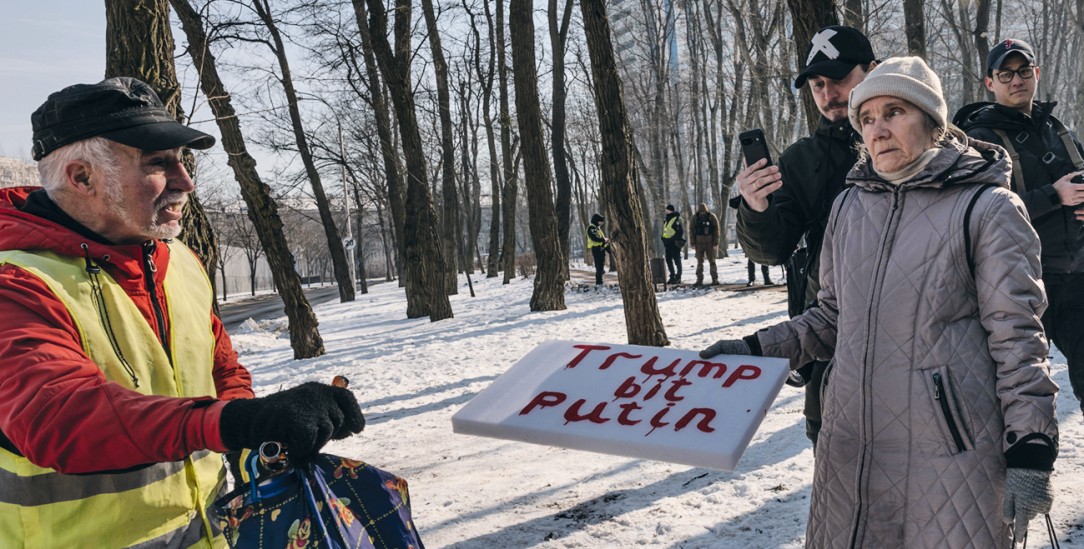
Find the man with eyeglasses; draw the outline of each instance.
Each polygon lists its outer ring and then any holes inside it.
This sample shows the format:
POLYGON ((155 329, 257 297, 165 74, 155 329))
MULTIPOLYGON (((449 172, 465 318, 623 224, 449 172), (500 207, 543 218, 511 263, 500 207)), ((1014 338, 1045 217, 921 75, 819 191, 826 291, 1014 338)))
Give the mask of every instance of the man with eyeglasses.
POLYGON ((1072 389, 1084 410, 1084 181, 1080 178, 1084 170, 1084 150, 1076 136, 1051 114, 1056 102, 1039 102, 1034 100, 1041 73, 1032 48, 1023 40, 1009 39, 996 44, 987 57, 986 87, 994 94, 996 103, 977 103, 963 107, 952 121, 972 137, 1004 146, 1013 160, 1012 188, 1023 200, 1034 228, 1040 236, 1043 278, 1047 293, 1048 307, 1042 318, 1047 336, 1066 357, 1072 389))

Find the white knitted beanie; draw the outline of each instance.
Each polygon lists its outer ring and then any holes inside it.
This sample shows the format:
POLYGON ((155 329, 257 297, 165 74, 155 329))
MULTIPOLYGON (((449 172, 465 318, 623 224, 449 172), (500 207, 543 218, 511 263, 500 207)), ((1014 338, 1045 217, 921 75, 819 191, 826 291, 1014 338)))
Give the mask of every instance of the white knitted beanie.
POLYGON ((893 57, 885 60, 877 65, 862 82, 852 89, 849 100, 849 116, 851 124, 857 131, 861 131, 858 115, 862 104, 873 97, 890 96, 906 100, 930 115, 942 129, 947 126, 947 106, 943 96, 940 79, 920 57, 893 57))

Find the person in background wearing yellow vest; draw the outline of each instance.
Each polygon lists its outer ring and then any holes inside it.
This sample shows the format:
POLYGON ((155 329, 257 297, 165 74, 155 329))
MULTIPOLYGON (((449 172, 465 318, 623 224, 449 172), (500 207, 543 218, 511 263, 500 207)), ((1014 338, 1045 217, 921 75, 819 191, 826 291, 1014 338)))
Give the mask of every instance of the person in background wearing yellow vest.
POLYGON ((668 284, 680 284, 682 269, 681 257, 680 253, 685 243, 683 226, 680 219, 680 215, 675 209, 673 205, 667 205, 665 209, 666 216, 663 225, 662 238, 669 275, 668 284))
POLYGON ((971 137, 1003 146, 1011 156, 1013 167, 1013 189, 1022 199, 1041 242, 1042 275, 1049 305, 1041 318, 1048 337, 1066 357, 1070 382, 1074 393, 1084 410, 1084 179, 1084 150, 1076 136, 1051 114, 1056 102, 1038 102, 1034 100, 1040 77, 1040 67, 1035 64, 1035 55, 1030 45, 1021 40, 1007 39, 994 46, 987 56, 986 88, 995 95, 995 103, 982 102, 963 107, 954 117, 954 122, 971 137))
POLYGON ((215 138, 177 123, 148 85, 132 78, 111 78, 96 84, 78 84, 53 93, 32 116, 33 152, 44 186, 0 190, 0 547, 221 547, 226 543, 207 509, 225 486, 221 452, 255 447, 270 439, 287 445, 292 460, 304 462, 329 440, 361 431, 365 421, 350 391, 313 382, 255 399, 249 373, 240 364, 219 318, 212 312, 213 296, 209 280, 195 254, 178 241, 183 207, 195 186, 181 162, 184 147, 207 149, 215 138))
POLYGON ((597 213, 592 216, 591 221, 587 229, 586 236, 587 247, 591 251, 595 270, 595 282, 596 288, 600 288, 603 283, 604 265, 605 261, 606 251, 609 246, 609 241, 602 229, 605 219, 601 214, 597 213))

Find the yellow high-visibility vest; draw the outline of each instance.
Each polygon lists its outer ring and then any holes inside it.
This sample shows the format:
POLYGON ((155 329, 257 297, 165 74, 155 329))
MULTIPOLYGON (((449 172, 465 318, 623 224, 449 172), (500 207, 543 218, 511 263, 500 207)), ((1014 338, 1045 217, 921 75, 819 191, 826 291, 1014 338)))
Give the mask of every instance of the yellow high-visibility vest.
POLYGON ((676 233, 674 226, 679 217, 675 215, 675 216, 670 219, 664 223, 663 229, 662 236, 667 239, 672 238, 676 233))
MULTIPOLYGON (((180 461, 154 464, 134 471, 112 474, 68 475, 34 465, 25 458, 0 448, 0 546, 7 548, 72 547, 128 547, 134 545, 161 547, 225 547, 218 522, 207 511, 224 486, 225 473, 220 454, 207 451, 198 452, 180 461)), ((216 396, 212 373, 215 342, 210 321, 213 293, 205 272, 194 254, 180 242, 172 242, 164 287, 173 367, 156 335, 122 287, 103 270, 97 276, 102 297, 96 298, 83 259, 48 252, 0 251, 0 264, 13 264, 40 278, 66 307, 77 328, 84 351, 100 367, 106 379, 142 394, 178 397, 216 396), (98 307, 105 306, 113 337, 128 365, 118 357, 98 307)))
POLYGON ((605 235, 602 229, 593 224, 589 224, 587 234, 585 240, 586 240, 588 249, 599 247, 603 247, 605 244, 605 235), (602 239, 602 241, 596 241, 591 238, 590 228, 595 228, 602 239))

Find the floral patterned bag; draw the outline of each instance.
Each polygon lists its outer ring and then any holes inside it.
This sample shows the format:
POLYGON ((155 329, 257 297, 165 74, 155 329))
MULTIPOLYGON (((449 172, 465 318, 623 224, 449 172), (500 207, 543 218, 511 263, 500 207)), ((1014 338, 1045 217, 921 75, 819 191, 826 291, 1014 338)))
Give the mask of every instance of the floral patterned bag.
POLYGON ((277 548, 425 549, 412 520, 406 480, 365 463, 327 454, 320 454, 306 467, 287 466, 280 471, 257 479, 256 466, 258 456, 254 453, 245 466, 253 480, 216 501, 215 505, 225 537, 232 548, 277 548))

